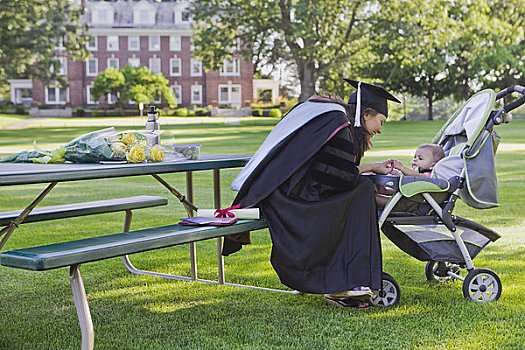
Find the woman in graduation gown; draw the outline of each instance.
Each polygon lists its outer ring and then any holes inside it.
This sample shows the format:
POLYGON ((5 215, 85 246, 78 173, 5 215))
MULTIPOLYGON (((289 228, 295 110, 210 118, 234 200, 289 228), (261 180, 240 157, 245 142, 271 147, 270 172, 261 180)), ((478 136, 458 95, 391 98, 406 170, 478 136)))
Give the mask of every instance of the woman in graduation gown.
MULTIPOLYGON (((344 79, 358 88, 346 105, 341 99, 316 97, 296 106, 279 122, 253 157, 232 184, 232 189, 240 191, 233 202, 243 207, 259 207, 268 224, 273 244, 271 262, 282 283, 296 290, 307 293, 325 294, 328 301, 344 306, 358 306, 351 301, 369 295, 370 289, 381 289, 382 262, 375 196, 375 185, 360 173, 368 172, 386 174, 391 171, 391 161, 361 165, 360 161, 365 151, 371 147, 370 139, 381 131, 387 116, 387 99, 400 102, 380 86, 344 79)), ((249 243, 249 236, 242 234, 236 237, 226 237, 222 254, 227 255, 239 249, 242 244, 249 243)))

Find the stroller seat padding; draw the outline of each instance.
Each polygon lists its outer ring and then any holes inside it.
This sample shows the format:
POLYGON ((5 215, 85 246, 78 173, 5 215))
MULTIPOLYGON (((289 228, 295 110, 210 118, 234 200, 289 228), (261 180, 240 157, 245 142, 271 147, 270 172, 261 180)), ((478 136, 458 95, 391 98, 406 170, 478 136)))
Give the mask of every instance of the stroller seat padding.
POLYGON ((450 184, 447 180, 441 179, 410 176, 405 176, 401 175, 400 181, 399 190, 405 197, 411 197, 418 194, 425 193, 447 192, 450 186, 450 184))

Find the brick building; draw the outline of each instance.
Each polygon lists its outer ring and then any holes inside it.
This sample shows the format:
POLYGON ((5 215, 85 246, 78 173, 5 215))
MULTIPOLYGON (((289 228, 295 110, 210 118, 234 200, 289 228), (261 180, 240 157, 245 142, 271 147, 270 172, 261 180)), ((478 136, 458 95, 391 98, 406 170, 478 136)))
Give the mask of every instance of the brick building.
MULTIPOLYGON (((73 61, 61 56, 62 68, 60 73, 66 75, 70 86, 62 88, 52 84, 47 86, 38 81, 32 81, 32 100, 41 104, 52 105, 68 105, 87 108, 114 103, 112 95, 95 102, 89 92, 98 73, 109 67, 120 68, 128 64, 135 66, 145 66, 155 73, 161 73, 167 78, 180 106, 228 105, 234 107, 248 106, 253 100, 253 64, 247 61, 239 54, 225 60, 222 70, 205 72, 200 61, 192 56, 191 35, 192 37, 191 19, 187 10, 188 1, 173 0, 160 2, 149 0, 134 1, 130 0, 104 1, 83 0, 82 4, 85 8, 84 20, 93 39, 87 44, 91 55, 86 61, 73 61)), ((13 79, 11 86, 17 86, 17 81, 13 79)), ((18 96, 15 90, 11 95, 18 96)), ((23 88, 27 90, 27 81, 23 88)))

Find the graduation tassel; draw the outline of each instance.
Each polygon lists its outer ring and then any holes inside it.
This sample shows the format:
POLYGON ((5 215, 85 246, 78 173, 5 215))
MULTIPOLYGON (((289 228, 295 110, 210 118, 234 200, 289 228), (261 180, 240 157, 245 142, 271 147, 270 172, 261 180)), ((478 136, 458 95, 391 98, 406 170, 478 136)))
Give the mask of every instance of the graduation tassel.
POLYGON ((357 95, 356 108, 354 126, 357 128, 362 127, 360 118, 361 110, 361 82, 358 83, 357 91, 357 95))

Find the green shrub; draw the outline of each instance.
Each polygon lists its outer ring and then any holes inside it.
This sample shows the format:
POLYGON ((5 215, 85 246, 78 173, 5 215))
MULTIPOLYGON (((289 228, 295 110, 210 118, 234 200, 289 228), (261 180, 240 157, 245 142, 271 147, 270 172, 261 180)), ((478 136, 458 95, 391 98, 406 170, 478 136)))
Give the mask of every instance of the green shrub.
POLYGON ((207 111, 207 109, 205 108, 197 108, 195 111, 195 115, 198 116, 205 116, 207 111))
POLYGON ((261 117, 262 115, 262 109, 258 108, 252 108, 252 116, 261 117))
POLYGON ((270 117, 275 118, 280 118, 282 117, 282 113, 280 109, 274 108, 270 110, 269 115, 270 117))
POLYGON ((177 117, 178 116, 179 116, 183 117, 188 116, 188 112, 187 108, 180 108, 176 110, 177 117))
POLYGON ((94 110, 91 112, 91 116, 94 117, 98 118, 103 116, 103 112, 99 110, 94 110))
POLYGON ((76 108, 75 111, 75 115, 78 117, 83 117, 85 112, 86 111, 82 108, 76 108))
POLYGON ((187 115, 190 116, 195 116, 196 114, 194 110, 188 110, 188 111, 187 115))
POLYGON ((17 105, 15 108, 15 114, 26 114, 26 110, 24 106, 22 105, 17 105))

